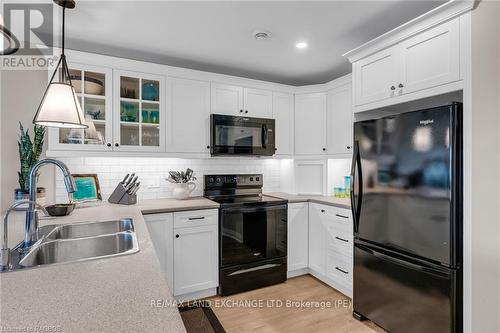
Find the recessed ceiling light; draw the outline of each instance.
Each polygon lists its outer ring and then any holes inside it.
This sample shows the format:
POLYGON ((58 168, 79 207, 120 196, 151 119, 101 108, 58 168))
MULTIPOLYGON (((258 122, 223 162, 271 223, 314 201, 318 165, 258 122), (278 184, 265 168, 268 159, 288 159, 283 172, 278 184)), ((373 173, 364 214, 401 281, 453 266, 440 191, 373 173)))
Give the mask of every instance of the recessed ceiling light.
POLYGON ((271 37, 271 33, 267 31, 254 31, 253 35, 256 40, 266 40, 270 38, 271 37))
POLYGON ((305 42, 297 42, 296 44, 296 48, 300 49, 304 49, 308 47, 308 44, 305 42))

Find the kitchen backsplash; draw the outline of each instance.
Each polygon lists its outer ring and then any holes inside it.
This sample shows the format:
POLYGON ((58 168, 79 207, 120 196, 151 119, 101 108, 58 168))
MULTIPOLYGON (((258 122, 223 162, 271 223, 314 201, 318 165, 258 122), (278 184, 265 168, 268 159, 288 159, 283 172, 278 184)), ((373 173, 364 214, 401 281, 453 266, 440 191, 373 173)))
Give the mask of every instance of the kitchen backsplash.
MULTIPOLYGON (((141 188, 138 193, 138 199, 146 199, 167 198, 172 196, 172 185, 165 181, 170 170, 184 170, 189 167, 193 169, 198 179, 196 182, 197 186, 192 195, 197 196, 203 195, 203 175, 208 174, 253 173, 262 173, 264 177, 264 192, 280 191, 280 172, 283 164, 281 160, 267 159, 228 159, 222 158, 200 159, 156 158, 122 158, 110 157, 106 158, 96 157, 68 157, 59 159, 66 163, 70 171, 75 174, 82 173, 96 173, 99 179, 103 201, 107 199, 116 186, 118 182, 122 180, 126 173, 135 172, 141 182, 141 188)), ((56 171, 56 201, 60 203, 68 201, 61 173, 56 171)))

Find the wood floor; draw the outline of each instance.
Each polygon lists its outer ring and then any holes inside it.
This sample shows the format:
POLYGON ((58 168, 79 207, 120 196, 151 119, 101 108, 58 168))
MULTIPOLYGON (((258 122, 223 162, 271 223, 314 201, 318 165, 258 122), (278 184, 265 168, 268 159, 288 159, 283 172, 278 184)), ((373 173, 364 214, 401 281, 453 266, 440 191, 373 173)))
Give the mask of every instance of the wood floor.
POLYGON ((360 333, 385 332, 380 328, 368 321, 360 322, 354 319, 351 314, 351 303, 347 297, 309 275, 306 275, 290 279, 285 283, 227 297, 210 297, 212 308, 227 333, 254 332, 284 332, 288 333, 297 332, 315 333, 319 332, 360 333), (321 301, 330 303, 332 307, 317 307, 321 301), (305 303, 300 304, 299 301, 312 301, 309 305, 305 303), (289 301, 296 301, 294 304, 289 301), (280 299, 283 303, 279 304, 280 299))

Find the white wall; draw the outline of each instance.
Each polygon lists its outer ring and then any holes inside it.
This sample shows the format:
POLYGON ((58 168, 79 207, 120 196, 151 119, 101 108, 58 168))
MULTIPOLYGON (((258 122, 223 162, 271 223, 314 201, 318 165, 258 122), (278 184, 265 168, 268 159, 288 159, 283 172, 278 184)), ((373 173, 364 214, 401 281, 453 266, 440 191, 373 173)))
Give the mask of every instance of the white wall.
POLYGON ((500 125, 500 2, 482 1, 472 13, 472 194, 472 305, 472 333, 487 333, 500 332, 500 290, 498 286, 500 281, 500 125))
MULTIPOLYGON (((16 70, 2 70, 1 82, 0 107, 0 142, 1 146, 0 155, 1 170, 0 172, 2 197, 1 198, 0 207, 2 211, 12 204, 14 197, 14 189, 19 187, 17 172, 19 169, 19 159, 17 143, 19 128, 19 121, 21 121, 24 127, 29 127, 32 135, 32 119, 39 104, 47 82, 47 72, 40 70, 28 70, 24 71, 16 70)), ((46 188, 49 201, 52 201, 54 196, 54 171, 52 166, 46 166, 41 172, 39 185, 46 188)))

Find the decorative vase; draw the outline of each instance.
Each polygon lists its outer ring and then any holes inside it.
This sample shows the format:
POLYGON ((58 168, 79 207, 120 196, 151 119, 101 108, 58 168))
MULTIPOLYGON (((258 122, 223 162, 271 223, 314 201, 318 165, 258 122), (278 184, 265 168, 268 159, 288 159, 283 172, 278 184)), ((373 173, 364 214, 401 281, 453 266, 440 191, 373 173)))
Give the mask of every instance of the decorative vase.
POLYGON ((173 195, 174 198, 179 200, 183 200, 188 199, 193 190, 196 188, 196 184, 192 182, 187 182, 189 183, 178 183, 174 184, 173 195))
MULTIPOLYGON (((18 188, 14 190, 15 194, 15 203, 16 203, 29 200, 29 192, 19 188, 18 188)), ((46 192, 45 188, 41 187, 37 187, 37 201, 40 205, 45 206, 46 202, 46 192)), ((28 204, 27 204, 17 207, 23 209, 28 207, 28 204)))

